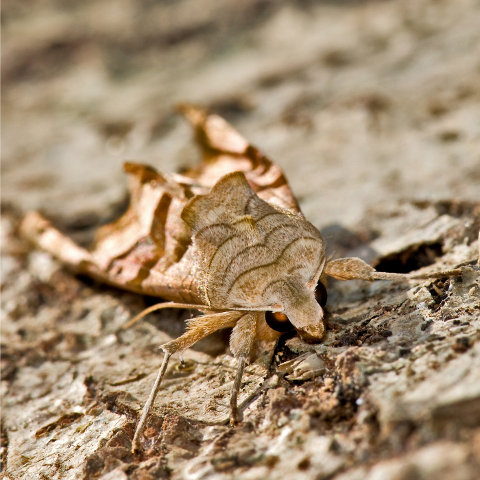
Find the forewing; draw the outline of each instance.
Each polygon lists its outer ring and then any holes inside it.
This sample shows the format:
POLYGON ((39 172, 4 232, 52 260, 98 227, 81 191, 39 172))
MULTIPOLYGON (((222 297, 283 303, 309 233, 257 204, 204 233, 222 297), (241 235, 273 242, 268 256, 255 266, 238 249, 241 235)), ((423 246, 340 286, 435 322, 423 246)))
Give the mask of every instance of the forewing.
POLYGON ((230 172, 239 171, 244 173, 253 190, 258 194, 260 198, 271 204, 299 214, 300 209, 296 200, 281 169, 255 147, 251 145, 224 119, 217 115, 208 113, 203 109, 190 105, 183 105, 178 108, 186 117, 194 128, 197 142, 202 152, 203 160, 199 166, 186 172, 185 176, 195 179, 199 184, 211 187, 221 178, 230 172))
POLYGON ((209 194, 197 196, 190 200, 182 212, 182 217, 191 228, 193 233, 193 250, 198 267, 197 274, 205 289, 209 305, 215 308, 253 308, 266 307, 264 294, 272 284, 291 275, 300 276, 306 285, 314 288, 321 267, 324 261, 324 250, 323 241, 318 231, 300 215, 277 209, 260 198, 253 190, 242 172, 236 172, 225 176, 216 183, 209 194))

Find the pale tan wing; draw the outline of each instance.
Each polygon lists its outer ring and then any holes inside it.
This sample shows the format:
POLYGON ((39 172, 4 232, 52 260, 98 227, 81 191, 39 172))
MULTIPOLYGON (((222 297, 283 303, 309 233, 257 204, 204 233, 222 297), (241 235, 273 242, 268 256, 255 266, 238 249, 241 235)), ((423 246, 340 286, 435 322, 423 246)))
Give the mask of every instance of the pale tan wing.
POLYGON ((216 183, 209 194, 196 196, 187 204, 182 213, 182 217, 191 228, 194 236, 192 253, 198 266, 197 275, 205 289, 209 305, 215 308, 250 308, 265 307, 265 293, 271 285, 292 276, 302 279, 304 285, 314 288, 325 259, 323 241, 318 231, 300 215, 277 209, 263 200, 253 191, 243 172, 235 172, 225 176, 216 183))
POLYGON ((239 171, 243 172, 252 188, 262 199, 271 204, 296 213, 300 212, 299 206, 281 169, 273 162, 256 148, 248 143, 226 120, 216 114, 211 114, 200 108, 190 105, 183 105, 178 108, 186 117, 195 129, 196 140, 202 151, 203 161, 199 166, 186 172, 185 175, 194 179, 200 184, 211 187, 222 177, 230 172, 239 171))

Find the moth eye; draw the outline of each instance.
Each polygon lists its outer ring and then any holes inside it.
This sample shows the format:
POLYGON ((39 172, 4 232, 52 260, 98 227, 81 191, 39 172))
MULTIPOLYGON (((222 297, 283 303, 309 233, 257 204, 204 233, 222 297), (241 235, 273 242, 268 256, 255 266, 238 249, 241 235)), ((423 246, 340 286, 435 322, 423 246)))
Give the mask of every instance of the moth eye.
POLYGON ((269 327, 278 332, 284 333, 294 330, 294 327, 285 314, 279 312, 275 312, 265 311, 265 320, 269 327))
POLYGON ((321 307, 325 307, 325 306, 327 302, 327 291, 325 286, 322 282, 318 282, 318 283, 315 290, 315 297, 317 302, 321 307))

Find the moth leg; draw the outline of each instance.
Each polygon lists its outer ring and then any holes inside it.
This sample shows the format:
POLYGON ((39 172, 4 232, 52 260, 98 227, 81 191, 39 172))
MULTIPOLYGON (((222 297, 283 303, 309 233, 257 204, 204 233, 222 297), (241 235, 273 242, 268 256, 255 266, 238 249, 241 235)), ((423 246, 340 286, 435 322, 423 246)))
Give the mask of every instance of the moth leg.
POLYGON ((149 396, 142 410, 142 413, 137 426, 132 442, 132 453, 136 453, 139 449, 139 437, 143 431, 144 425, 149 411, 153 403, 158 392, 159 388, 167 367, 170 358, 172 354, 166 352, 149 396))
POLYGON ((233 427, 238 421, 238 395, 241 385, 244 369, 251 355, 257 334, 257 317, 264 314, 260 313, 249 312, 241 317, 238 321, 232 332, 230 339, 230 347, 233 354, 238 359, 237 370, 234 381, 230 401, 230 423, 233 427))
POLYGON ((242 313, 228 311, 194 318, 189 323, 186 332, 176 339, 165 344, 161 347, 165 353, 165 355, 149 396, 142 410, 141 416, 137 425, 132 443, 132 454, 140 450, 139 440, 144 428, 145 423, 150 409, 156 397, 167 367, 169 359, 174 353, 185 350, 201 339, 220 329, 224 328, 233 327, 242 313))
POLYGON ((204 305, 188 304, 173 302, 163 302, 151 306, 145 309, 135 316, 122 326, 122 329, 127 329, 131 327, 144 317, 153 312, 158 310, 171 308, 194 309, 204 311, 206 310, 204 305))
POLYGON ((332 260, 328 262, 325 267, 324 273, 334 278, 341 280, 350 280, 357 279, 369 281, 380 280, 398 280, 403 281, 417 279, 442 278, 450 276, 454 276, 461 275, 461 270, 457 269, 447 270, 424 274, 417 274, 413 273, 405 274, 385 272, 379 272, 358 257, 349 257, 332 260))
POLYGON ((230 425, 233 426, 238 422, 238 395, 241 385, 244 370, 247 360, 246 356, 240 356, 238 359, 237 369, 230 399, 230 425))

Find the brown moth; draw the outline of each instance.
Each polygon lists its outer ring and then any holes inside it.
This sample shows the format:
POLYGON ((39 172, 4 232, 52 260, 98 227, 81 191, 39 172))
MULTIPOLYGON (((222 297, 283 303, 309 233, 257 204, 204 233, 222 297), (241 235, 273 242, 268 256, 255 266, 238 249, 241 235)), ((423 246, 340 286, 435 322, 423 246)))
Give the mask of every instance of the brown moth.
MULTIPOLYGON (((202 338, 220 329, 231 327, 230 349, 239 362, 231 396, 231 424, 237 421, 237 398, 245 365, 254 358, 260 344, 278 339, 282 331, 294 328, 305 341, 319 342, 325 333, 323 305, 326 296, 325 281, 327 275, 341 280, 358 279, 366 280, 418 278, 423 277, 379 272, 358 258, 346 258, 327 261, 325 254, 325 243, 317 229, 304 218, 280 168, 252 146, 221 117, 188 105, 180 108, 192 125, 203 154, 203 161, 198 167, 183 174, 161 174, 146 165, 126 163, 124 167, 129 177, 130 205, 125 214, 115 222, 100 228, 90 251, 80 247, 54 227, 38 213, 32 212, 24 218, 21 228, 23 234, 71 268, 114 286, 142 294, 157 296, 170 301, 148 308, 132 320, 130 324, 152 311, 162 308, 187 308, 199 310, 203 315, 191 320, 184 335, 161 346, 165 354, 150 395, 144 407, 133 439, 132 450, 138 450, 140 437, 149 410, 154 400, 171 356, 188 348, 202 338)), ((457 269, 437 275, 459 274, 457 269)))

